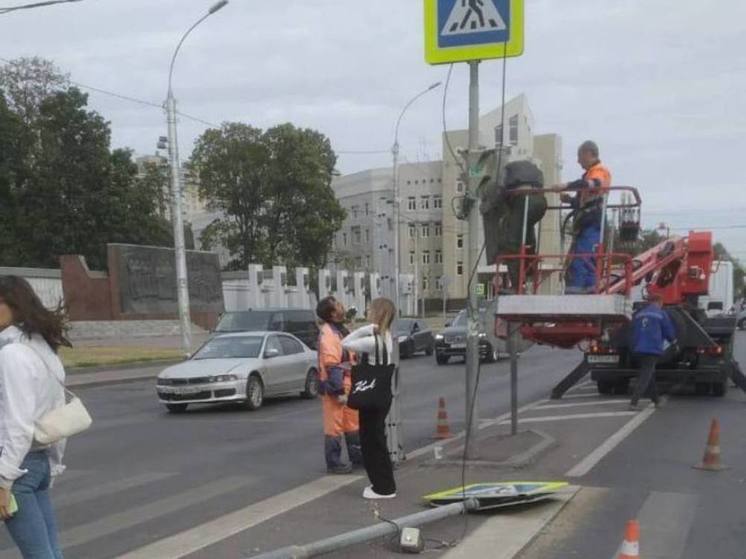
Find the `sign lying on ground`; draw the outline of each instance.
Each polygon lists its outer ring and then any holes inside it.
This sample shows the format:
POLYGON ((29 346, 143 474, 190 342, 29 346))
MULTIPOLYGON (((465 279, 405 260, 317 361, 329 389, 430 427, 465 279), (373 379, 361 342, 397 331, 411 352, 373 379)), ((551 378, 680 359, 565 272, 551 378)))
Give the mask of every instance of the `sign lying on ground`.
POLYGON ((479 500, 479 510, 483 510, 513 506, 531 503, 550 498, 554 494, 568 486, 566 482, 499 482, 495 483, 482 483, 460 487, 441 492, 428 495, 423 499, 432 506, 441 506, 473 498, 479 500))
POLYGON ((524 48, 524 0, 425 0, 425 39, 426 61, 431 64, 438 64, 521 56, 524 48))

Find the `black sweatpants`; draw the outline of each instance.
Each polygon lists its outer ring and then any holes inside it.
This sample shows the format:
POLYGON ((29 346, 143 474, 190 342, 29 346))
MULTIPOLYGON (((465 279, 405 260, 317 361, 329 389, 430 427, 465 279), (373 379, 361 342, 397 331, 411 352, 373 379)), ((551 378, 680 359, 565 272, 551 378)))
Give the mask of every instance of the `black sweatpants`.
POLYGON ((393 470, 388 450, 386 437, 385 422, 389 411, 390 405, 386 408, 373 410, 360 410, 359 414, 360 432, 360 442, 362 449, 363 463, 374 491, 380 495, 388 495, 396 493, 396 487, 393 470))
POLYGON ((653 355, 637 354, 636 356, 640 364, 640 371, 635 391, 632 397, 631 404, 636 405, 643 396, 649 391, 651 399, 654 403, 658 403, 658 397, 655 373, 656 366, 660 357, 653 355))

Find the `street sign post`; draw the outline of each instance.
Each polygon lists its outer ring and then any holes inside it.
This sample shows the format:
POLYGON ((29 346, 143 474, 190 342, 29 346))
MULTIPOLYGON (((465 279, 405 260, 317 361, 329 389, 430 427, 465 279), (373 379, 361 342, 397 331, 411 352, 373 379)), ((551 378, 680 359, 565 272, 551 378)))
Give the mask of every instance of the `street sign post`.
POLYGON ((477 272, 481 251, 479 245, 480 217, 478 209, 482 184, 480 176, 486 162, 479 151, 479 63, 484 60, 521 56, 524 46, 524 0, 425 0, 425 49, 427 63, 434 64, 468 62, 470 67, 468 150, 464 153, 465 167, 468 171, 468 185, 463 205, 465 212, 461 217, 468 220, 469 239, 466 266, 469 276, 467 343, 466 360, 466 408, 467 430, 465 458, 477 459, 477 426, 479 422, 477 385, 479 369, 479 282, 477 272))
POLYGON ((524 48, 524 0, 425 0, 425 43, 426 59, 429 64, 440 64, 480 60, 497 59, 521 56, 524 48))

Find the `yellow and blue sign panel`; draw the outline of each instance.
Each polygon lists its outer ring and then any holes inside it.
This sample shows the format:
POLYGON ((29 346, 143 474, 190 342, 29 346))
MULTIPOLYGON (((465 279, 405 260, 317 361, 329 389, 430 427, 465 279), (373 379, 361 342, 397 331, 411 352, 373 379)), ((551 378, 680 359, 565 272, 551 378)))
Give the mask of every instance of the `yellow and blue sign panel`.
POLYGON ((524 43, 524 0, 425 0, 425 27, 426 59, 429 64, 439 64, 519 56, 523 53, 524 43))

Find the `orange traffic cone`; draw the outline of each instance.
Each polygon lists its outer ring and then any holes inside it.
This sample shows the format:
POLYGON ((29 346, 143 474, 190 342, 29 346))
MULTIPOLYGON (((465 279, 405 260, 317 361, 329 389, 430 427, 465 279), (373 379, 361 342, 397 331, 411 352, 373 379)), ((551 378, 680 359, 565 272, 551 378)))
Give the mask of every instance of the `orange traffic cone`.
POLYGON ((437 424, 435 438, 436 439, 440 440, 452 438, 452 434, 450 430, 446 408, 445 400, 442 396, 439 400, 437 419, 437 424))
POLYGON ((713 419, 711 425, 710 431, 705 452, 703 462, 700 464, 693 467, 697 469, 709 471, 720 471, 728 468, 721 463, 720 438, 720 427, 718 419, 713 419))
POLYGON ((640 559, 640 526, 638 520, 631 520, 627 522, 625 533, 625 537, 618 556, 618 559, 640 559))

